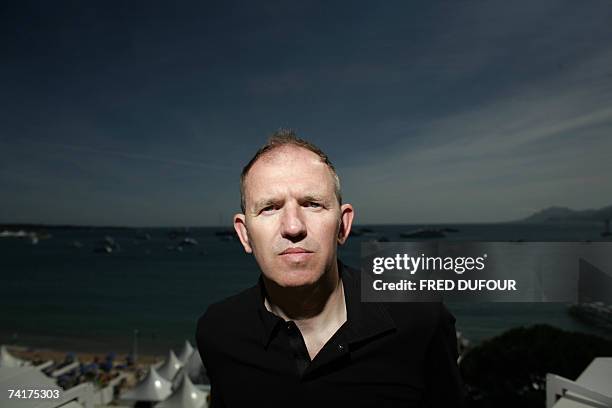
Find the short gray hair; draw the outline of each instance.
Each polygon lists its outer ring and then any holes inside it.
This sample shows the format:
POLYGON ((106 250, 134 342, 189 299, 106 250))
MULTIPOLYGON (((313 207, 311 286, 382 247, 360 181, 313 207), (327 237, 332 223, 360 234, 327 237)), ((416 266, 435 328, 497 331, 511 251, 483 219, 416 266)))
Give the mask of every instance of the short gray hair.
POLYGON ((280 129, 271 135, 266 144, 261 147, 243 169, 240 178, 240 187, 241 209, 244 214, 246 209, 245 198, 245 184, 247 175, 251 168, 261 157, 277 148, 290 145, 306 149, 316 154, 322 162, 326 164, 331 172, 334 180, 334 191, 340 206, 342 202, 340 185, 340 181, 335 168, 325 153, 319 148, 313 144, 303 139, 299 138, 294 130, 288 129, 280 129))

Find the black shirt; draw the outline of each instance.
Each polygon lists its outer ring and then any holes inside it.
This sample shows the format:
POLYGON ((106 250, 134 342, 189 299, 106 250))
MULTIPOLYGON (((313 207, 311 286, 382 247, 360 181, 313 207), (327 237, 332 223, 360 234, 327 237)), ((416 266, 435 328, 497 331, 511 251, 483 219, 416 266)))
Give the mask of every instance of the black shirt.
POLYGON ((221 302, 211 305, 199 321, 196 334, 197 344, 211 384, 212 407, 286 407, 305 406, 368 407, 372 406, 391 407, 454 407, 463 405, 463 388, 457 365, 457 348, 453 317, 441 303, 368 303, 360 301, 359 273, 339 264, 339 270, 344 287, 347 320, 311 361, 299 329, 292 321, 286 321, 270 312, 264 307, 265 291, 261 277, 257 285, 221 302))

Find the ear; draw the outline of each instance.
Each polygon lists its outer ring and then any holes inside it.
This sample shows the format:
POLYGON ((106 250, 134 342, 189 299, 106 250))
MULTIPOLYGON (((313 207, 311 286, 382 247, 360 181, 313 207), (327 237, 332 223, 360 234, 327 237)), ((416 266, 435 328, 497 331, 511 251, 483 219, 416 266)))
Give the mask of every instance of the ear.
POLYGON ((338 233, 337 242, 341 245, 345 243, 349 236, 354 216, 354 211, 352 205, 348 204, 343 204, 340 209, 341 212, 340 217, 340 227, 338 233))
POLYGON ((237 234, 244 249, 248 253, 252 253, 252 249, 250 245, 249 240, 248 233, 246 225, 245 216, 244 214, 236 214, 233 218, 233 222, 234 228, 237 234))

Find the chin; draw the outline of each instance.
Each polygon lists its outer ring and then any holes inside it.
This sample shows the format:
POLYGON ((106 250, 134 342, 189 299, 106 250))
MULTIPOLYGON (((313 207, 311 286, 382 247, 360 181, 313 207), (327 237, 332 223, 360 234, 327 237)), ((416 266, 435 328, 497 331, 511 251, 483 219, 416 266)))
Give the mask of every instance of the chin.
POLYGON ((281 287, 294 287, 292 288, 311 286, 320 280, 322 274, 307 270, 294 269, 294 270, 282 272, 274 281, 281 287))

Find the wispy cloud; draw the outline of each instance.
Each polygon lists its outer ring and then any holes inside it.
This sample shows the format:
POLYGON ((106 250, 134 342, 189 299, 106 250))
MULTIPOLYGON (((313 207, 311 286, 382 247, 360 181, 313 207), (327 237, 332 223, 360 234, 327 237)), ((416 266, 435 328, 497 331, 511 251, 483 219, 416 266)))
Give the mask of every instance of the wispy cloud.
MULTIPOLYGON (((159 157, 145 154, 118 151, 114 150, 102 149, 85 146, 64 144, 51 143, 42 141, 28 140, 21 139, 20 142, 30 145, 35 145, 80 152, 90 153, 98 155, 106 155, 131 160, 141 160, 177 166, 182 166, 200 168, 210 170, 234 170, 228 166, 219 164, 200 162, 181 159, 159 157)), ((9 143, 6 139, 4 142, 9 143)), ((3 141, 0 138, 0 143, 3 141)))
MULTIPOLYGON (((612 64, 612 53, 606 53, 561 74, 536 83, 527 83, 484 104, 422 124, 415 129, 414 124, 406 123, 406 138, 378 151, 364 164, 345 168, 345 186, 368 210, 368 216, 374 218, 375 214, 387 214, 393 206, 389 220, 400 217, 405 221, 458 221, 492 221, 526 216, 530 210, 554 204, 582 207, 609 204, 612 200, 612 194, 607 187, 612 168, 608 153, 612 150, 612 139, 606 136, 612 131, 612 101, 609 97, 612 83, 601 69, 612 64), (371 194, 362 194, 364 184, 371 187, 371 194), (584 75, 588 72, 600 72, 599 75, 584 75)), ((401 123, 393 122, 394 132, 401 132, 401 123)), ((389 127, 385 122, 380 127, 389 127)))

